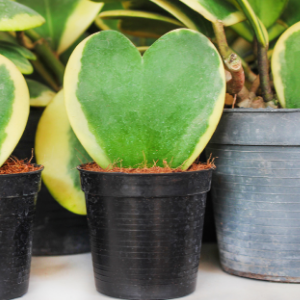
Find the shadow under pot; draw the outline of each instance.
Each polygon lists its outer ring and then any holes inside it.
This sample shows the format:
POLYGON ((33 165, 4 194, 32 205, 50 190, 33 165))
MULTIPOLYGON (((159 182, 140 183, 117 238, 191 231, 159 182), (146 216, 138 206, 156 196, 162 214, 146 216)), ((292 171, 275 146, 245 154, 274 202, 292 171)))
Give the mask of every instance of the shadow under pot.
POLYGON ((29 283, 31 259, 33 228, 33 222, 35 211, 35 204, 41 183, 41 173, 42 169, 33 172, 4 175, 0 175, 0 300, 6 300, 20 297, 27 292, 29 283))
MULTIPOLYGON (((90 247, 88 235, 88 228, 86 216, 81 216, 70 212, 61 206, 51 195, 46 186, 42 182, 41 190, 39 194, 36 209, 36 215, 34 224, 33 253, 34 256, 43 256, 64 255, 85 253, 90 251, 90 247)), ((13 154, 18 157, 27 158, 31 157, 31 149, 34 148, 34 143, 37 126, 40 118, 45 108, 37 108, 31 107, 28 122, 22 137, 13 154)), ((34 158, 32 162, 36 162, 34 158)))
POLYGON ((207 192, 210 190, 212 171, 206 170, 191 172, 160 174, 140 174, 106 173, 87 171, 79 167, 82 188, 85 193, 86 199, 96 288, 101 293, 115 298, 132 299, 168 299, 186 296, 195 290, 200 256, 202 233, 207 192))
POLYGON ((217 158, 217 168, 213 173, 212 192, 219 250, 222 267, 228 273, 240 276, 264 280, 284 282, 300 282, 300 220, 299 216, 300 202, 300 109, 256 109, 225 109, 221 120, 215 133, 206 149, 207 154, 217 158))

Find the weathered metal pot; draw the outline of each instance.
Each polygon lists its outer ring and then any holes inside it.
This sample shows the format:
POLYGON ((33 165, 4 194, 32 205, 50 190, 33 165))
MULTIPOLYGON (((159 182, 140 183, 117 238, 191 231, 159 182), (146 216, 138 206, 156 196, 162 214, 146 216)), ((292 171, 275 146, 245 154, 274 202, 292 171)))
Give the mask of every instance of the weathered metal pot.
POLYGON ((247 109, 225 109, 219 125, 205 152, 217 158, 217 168, 213 173, 212 191, 220 256, 222 267, 226 272, 244 277, 281 282, 300 282, 300 109, 257 110, 247 109))

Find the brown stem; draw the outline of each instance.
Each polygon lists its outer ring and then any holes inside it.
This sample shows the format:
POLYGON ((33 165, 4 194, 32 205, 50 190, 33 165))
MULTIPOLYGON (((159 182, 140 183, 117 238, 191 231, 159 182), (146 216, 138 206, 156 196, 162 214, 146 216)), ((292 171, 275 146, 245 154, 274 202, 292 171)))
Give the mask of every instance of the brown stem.
POLYGON ((262 92, 262 96, 265 102, 271 101, 275 98, 274 97, 271 87, 269 75, 269 62, 267 54, 268 48, 269 47, 263 47, 258 41, 257 44, 257 51, 258 65, 258 69, 260 77, 260 84, 262 92))
POLYGON ((228 93, 232 94, 236 94, 240 92, 244 85, 245 80, 245 76, 241 61, 239 57, 232 51, 228 45, 224 28, 222 21, 213 22, 213 26, 219 51, 223 59, 224 64, 226 69, 231 73, 231 79, 227 83, 227 89, 228 93))

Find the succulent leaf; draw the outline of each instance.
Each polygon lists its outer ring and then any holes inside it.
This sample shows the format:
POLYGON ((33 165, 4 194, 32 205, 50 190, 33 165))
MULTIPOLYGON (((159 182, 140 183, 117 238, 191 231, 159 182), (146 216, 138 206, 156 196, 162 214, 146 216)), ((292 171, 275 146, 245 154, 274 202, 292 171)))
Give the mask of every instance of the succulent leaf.
POLYGON ((18 0, 16 1, 30 7, 39 13, 46 19, 46 23, 42 26, 36 29, 36 31, 39 35, 48 40, 54 50, 58 52, 59 54, 65 51, 86 29, 93 21, 104 3, 95 3, 85 0, 18 0))
POLYGON ((300 22, 298 22, 285 31, 281 37, 280 37, 275 46, 272 57, 272 70, 274 81, 274 85, 277 93, 278 99, 282 107, 287 108, 300 108, 300 100, 299 96, 300 92, 300 79, 299 75, 300 63, 299 54, 300 42, 300 22))
POLYGON ((79 140, 93 159, 104 168, 121 159, 124 167, 134 167, 146 161, 151 165, 158 160, 158 165, 162 165, 165 159, 174 167, 188 168, 199 155, 208 142, 218 123, 223 110, 225 95, 225 75, 222 61, 217 51, 208 38, 198 32, 186 29, 179 29, 168 33, 155 42, 142 56, 133 44, 121 33, 114 31, 103 31, 89 37, 79 44, 71 56, 66 69, 64 85, 66 106, 71 125, 79 140))
POLYGON ((83 162, 87 162, 91 160, 86 152, 79 142, 71 128, 67 115, 64 103, 63 91, 60 91, 49 104, 46 108, 39 122, 36 136, 35 147, 37 162, 45 166, 42 176, 43 180, 53 197, 64 207, 74 213, 85 215, 86 213, 85 200, 83 192, 81 191, 79 173, 75 167, 83 162))
POLYGON ((2 166, 6 159, 10 156, 22 135, 28 119, 29 113, 29 92, 24 78, 15 65, 8 59, 0 54, 0 108, 1 106, 0 115, 0 166, 2 166))
POLYGON ((36 12, 30 8, 24 5, 8 0, 0 0, 0 31, 20 31, 40 26, 45 22, 44 18, 36 12))
POLYGON ((56 93, 47 86, 37 81, 30 79, 26 79, 26 82, 29 90, 30 96, 30 106, 35 107, 46 107, 56 94, 56 93))

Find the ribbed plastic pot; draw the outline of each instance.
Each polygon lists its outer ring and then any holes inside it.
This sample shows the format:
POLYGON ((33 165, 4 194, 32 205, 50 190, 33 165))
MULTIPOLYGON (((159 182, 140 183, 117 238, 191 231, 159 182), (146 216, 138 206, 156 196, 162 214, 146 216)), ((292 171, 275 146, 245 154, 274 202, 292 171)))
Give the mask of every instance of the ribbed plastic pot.
MULTIPOLYGON (((43 256, 64 255, 85 253, 90 251, 88 228, 86 216, 82 216, 74 214, 65 209, 55 201, 44 184, 42 182, 41 190, 38 196, 38 199, 36 207, 36 216, 34 224, 33 253, 34 256, 43 256)), ((28 122, 26 128, 22 137, 13 154, 14 155, 20 158, 29 158, 31 155, 31 149, 34 148, 34 143, 37 126, 40 118, 44 110, 43 108, 31 108, 28 122)))
POLYGON ((217 169, 213 172, 212 195, 214 206, 219 249, 222 267, 226 272, 240 276, 272 281, 287 282, 300 282, 300 141, 300 109, 257 110, 247 109, 225 109, 224 113, 217 129, 206 150, 207 154, 212 154, 216 159, 217 169))
POLYGON ((28 289, 29 282, 31 258, 33 229, 33 223, 36 199, 41 183, 41 169, 33 172, 7 175, 0 175, 0 300, 6 300, 20 297, 26 293, 28 289))
POLYGON ((96 287, 99 292, 112 297, 126 299, 168 299, 182 297, 191 293, 195 290, 200 254, 206 196, 211 184, 212 170, 206 170, 193 172, 162 174, 134 174, 93 172, 84 170, 79 167, 82 188, 85 193, 86 199, 96 287))

